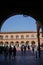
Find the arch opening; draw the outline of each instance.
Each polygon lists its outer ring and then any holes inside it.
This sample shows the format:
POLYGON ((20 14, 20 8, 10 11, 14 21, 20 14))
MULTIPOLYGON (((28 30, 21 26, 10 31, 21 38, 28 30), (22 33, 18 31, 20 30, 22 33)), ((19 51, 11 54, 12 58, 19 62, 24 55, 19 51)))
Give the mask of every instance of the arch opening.
MULTIPOLYGON (((5 22, 2 27, 1 32, 24 32, 34 31, 32 32, 36 31, 36 21, 33 17, 29 16, 18 15, 14 15, 16 16, 9 17, 5 22), (13 31, 11 31, 11 30, 12 30, 13 31)), ((12 42, 10 40, 11 45, 13 46, 15 44, 16 47, 20 47, 19 46, 27 44, 26 45, 30 44, 29 43, 29 41, 26 42, 26 44, 23 40, 23 39, 27 39, 27 40, 31 37, 26 33, 27 35, 26 36, 23 34, 22 33, 20 38, 19 34, 16 34, 14 37, 13 35, 9 37, 10 36, 7 37, 6 35, 6 39, 8 39, 8 38, 12 40, 13 40, 12 42), (17 39, 17 40, 21 39, 22 40, 19 44, 19 41, 18 41, 14 43, 12 43, 14 40, 13 39, 17 39), (10 38, 10 37, 11 37, 12 38, 10 38), (20 44, 21 44, 22 45, 20 45, 20 44)))
POLYGON ((34 31, 35 28, 35 31, 36 31, 36 20, 32 17, 31 16, 15 15, 15 16, 12 16, 5 20, 5 22, 3 24, 1 28, 1 32, 14 32, 14 31, 19 31, 20 30, 20 31, 27 31, 31 29, 34 31), (33 27, 33 24, 34 24, 34 27, 33 27), (10 30, 11 27, 11 30, 10 30), (29 28, 31 28, 29 29, 29 28), (18 30, 18 29, 20 29, 18 30), (30 25, 31 25, 31 26, 30 25), (7 30, 8 29, 8 30, 7 30), (12 31, 11 31, 12 30, 12 31))

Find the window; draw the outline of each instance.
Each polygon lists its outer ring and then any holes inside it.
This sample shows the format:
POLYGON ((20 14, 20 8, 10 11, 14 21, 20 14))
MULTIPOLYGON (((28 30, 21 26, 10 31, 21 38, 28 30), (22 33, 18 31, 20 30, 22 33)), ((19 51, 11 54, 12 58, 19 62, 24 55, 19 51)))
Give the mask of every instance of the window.
POLYGON ((26 38, 29 38, 29 35, 26 35, 26 38))
POLYGON ((19 35, 16 35, 16 39, 20 38, 19 37, 19 35))
POLYGON ((3 37, 4 36, 0 35, 0 39, 3 39, 3 37))
POLYGON ((32 38, 34 38, 34 35, 31 35, 32 38))
POLYGON ((24 35, 21 35, 21 39, 25 38, 24 37, 24 35))
POLYGON ((5 38, 8 39, 8 35, 6 35, 5 38))
POLYGON ((13 39, 13 35, 11 35, 11 39, 13 39))

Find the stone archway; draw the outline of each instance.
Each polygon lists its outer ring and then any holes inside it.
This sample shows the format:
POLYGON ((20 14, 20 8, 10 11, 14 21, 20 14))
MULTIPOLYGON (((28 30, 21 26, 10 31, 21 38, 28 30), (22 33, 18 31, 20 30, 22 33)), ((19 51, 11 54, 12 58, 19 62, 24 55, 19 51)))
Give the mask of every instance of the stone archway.
POLYGON ((0 42, 0 46, 3 46, 4 43, 1 41, 0 42))
POLYGON ((12 40, 10 43, 10 46, 14 47, 14 42, 12 40))
POLYGON ((23 45, 24 46, 25 45, 23 40, 22 42, 21 40, 21 47, 23 45))
POLYGON ((9 46, 9 44, 7 40, 4 44, 4 46, 9 46))
MULTIPOLYGON (((25 1, 20 1, 16 2, 18 1, 14 2, 12 1, 10 2, 10 1, 6 3, 6 0, 5 3, 1 3, 2 6, 3 4, 3 8, 1 5, 0 8, 1 8, 0 13, 0 31, 1 29, 1 28, 5 20, 9 17, 13 15, 19 14, 23 14, 24 16, 27 15, 31 16, 37 20, 38 20, 39 20, 42 25, 42 29, 43 27, 43 17, 42 19, 43 15, 43 10, 42 5, 39 5, 43 2, 42 1, 40 2, 39 0, 39 4, 37 1, 32 2, 34 1, 31 2, 30 0, 27 1, 23 2, 25 1), (8 4, 10 3, 10 5, 8 4), (17 5, 18 5, 18 6, 17 7, 17 5), (33 8, 33 6, 34 6, 34 7, 33 8)), ((40 45, 39 34, 39 30, 38 33, 38 42, 39 48, 40 50, 40 45)), ((37 22, 38 22, 39 21, 37 21, 37 22)))
POLYGON ((35 43, 35 41, 31 41, 31 44, 34 45, 35 43))
POLYGON ((35 41, 31 41, 31 47, 34 47, 35 49, 36 44, 35 46, 35 41))
POLYGON ((16 41, 15 44, 15 45, 18 49, 19 45, 19 41, 16 41))
POLYGON ((29 41, 26 41, 25 45, 28 46, 29 45, 29 41))

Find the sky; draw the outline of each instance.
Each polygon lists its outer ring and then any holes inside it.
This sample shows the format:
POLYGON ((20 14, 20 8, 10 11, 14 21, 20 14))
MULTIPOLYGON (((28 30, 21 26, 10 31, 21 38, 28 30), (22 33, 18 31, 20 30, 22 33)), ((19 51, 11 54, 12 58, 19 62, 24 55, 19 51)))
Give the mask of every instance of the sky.
POLYGON ((36 20, 33 18, 29 16, 17 15, 9 17, 6 21, 5 19, 5 21, 3 25, 2 24, 1 32, 11 32, 24 31, 36 31, 36 20))

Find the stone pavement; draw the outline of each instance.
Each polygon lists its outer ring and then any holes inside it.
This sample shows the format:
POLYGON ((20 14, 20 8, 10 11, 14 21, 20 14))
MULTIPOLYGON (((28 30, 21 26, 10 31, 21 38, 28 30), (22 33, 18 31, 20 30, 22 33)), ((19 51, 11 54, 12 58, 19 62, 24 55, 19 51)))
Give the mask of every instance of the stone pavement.
POLYGON ((43 65, 43 50, 41 53, 41 58, 36 57, 38 58, 36 58, 35 54, 34 54, 30 51, 26 51, 26 53, 25 54, 21 54, 21 53, 22 52, 18 51, 14 59, 11 59, 7 58, 6 61, 3 56, 4 55, 0 55, 0 65, 43 65))

